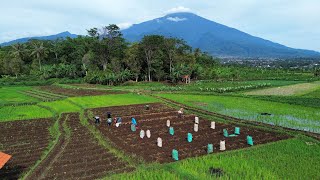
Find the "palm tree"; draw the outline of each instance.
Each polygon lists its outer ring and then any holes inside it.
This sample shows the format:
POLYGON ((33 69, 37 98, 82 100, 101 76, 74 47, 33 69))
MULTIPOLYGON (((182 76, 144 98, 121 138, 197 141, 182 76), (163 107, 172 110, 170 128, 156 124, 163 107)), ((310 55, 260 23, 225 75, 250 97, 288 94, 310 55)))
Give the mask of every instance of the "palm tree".
POLYGON ((43 42, 39 41, 34 41, 30 44, 32 45, 32 49, 31 56, 35 56, 38 61, 39 65, 39 66, 40 72, 42 68, 41 63, 42 58, 44 58, 48 55, 48 51, 46 47, 45 49, 43 42))
POLYGON ((26 51, 26 46, 27 45, 18 43, 16 44, 15 44, 11 46, 12 48, 11 54, 16 58, 21 59, 19 60, 23 60, 25 51, 26 51))

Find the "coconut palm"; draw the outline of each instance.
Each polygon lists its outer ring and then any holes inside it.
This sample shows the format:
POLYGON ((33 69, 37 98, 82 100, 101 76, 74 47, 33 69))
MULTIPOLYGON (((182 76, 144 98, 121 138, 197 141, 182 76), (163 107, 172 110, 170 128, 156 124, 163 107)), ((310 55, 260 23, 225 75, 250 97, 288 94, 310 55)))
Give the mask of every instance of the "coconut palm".
POLYGON ((12 48, 11 53, 14 57, 18 59, 23 60, 24 56, 24 54, 26 51, 26 46, 27 45, 18 43, 16 44, 15 44, 11 46, 12 48))
POLYGON ((31 43, 32 49, 31 56, 35 56, 38 61, 39 65, 40 72, 42 68, 41 64, 41 60, 44 58, 48 55, 48 51, 46 47, 45 48, 43 42, 39 41, 34 41, 32 42, 31 43))

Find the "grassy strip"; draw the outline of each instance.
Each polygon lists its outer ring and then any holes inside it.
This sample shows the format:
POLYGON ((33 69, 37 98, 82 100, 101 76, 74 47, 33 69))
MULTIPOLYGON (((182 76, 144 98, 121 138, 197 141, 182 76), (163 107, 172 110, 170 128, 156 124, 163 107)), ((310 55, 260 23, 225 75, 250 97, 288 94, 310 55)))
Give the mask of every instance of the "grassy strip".
MULTIPOLYGON (((320 146, 319 142, 309 138, 299 137, 300 138, 290 139, 252 147, 248 149, 242 149, 220 153, 216 153, 205 156, 190 158, 172 163, 160 165, 156 164, 151 166, 152 167, 140 168, 134 172, 122 174, 117 174, 107 179, 217 179, 216 175, 210 175, 209 169, 210 167, 222 169, 224 173, 219 179, 319 179, 320 175, 319 174, 320 166, 318 166, 320 159, 320 154, 317 152, 320 150, 320 146)), ((214 152, 218 152, 215 148, 214 152)))
POLYGON ((36 89, 34 89, 30 90, 30 91, 42 94, 43 95, 44 95, 57 98, 65 98, 69 97, 64 95, 58 94, 57 94, 49 92, 36 89))
POLYGON ((45 108, 35 105, 28 105, 26 106, 10 106, 0 107, 0 122, 10 121, 19 120, 31 119, 44 118, 50 118, 54 116, 55 115, 45 108))
POLYGON ((67 139, 69 139, 71 136, 71 132, 72 134, 71 130, 67 124, 67 120, 69 119, 69 115, 67 115, 62 125, 63 127, 63 129, 66 134, 67 139))

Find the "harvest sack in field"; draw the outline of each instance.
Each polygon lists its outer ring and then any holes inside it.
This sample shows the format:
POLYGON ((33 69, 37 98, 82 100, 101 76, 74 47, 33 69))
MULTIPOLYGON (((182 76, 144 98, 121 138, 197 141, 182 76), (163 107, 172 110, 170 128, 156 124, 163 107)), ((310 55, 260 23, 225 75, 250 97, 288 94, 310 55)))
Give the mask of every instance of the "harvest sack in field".
POLYGON ((150 130, 147 130, 146 133, 147 138, 150 138, 151 137, 151 133, 150 130))
POLYGON ((199 125, 198 124, 194 124, 194 131, 197 132, 198 132, 199 125))
POLYGON ((220 151, 222 151, 226 150, 225 141, 220 141, 220 151))
POLYGON ((198 124, 199 124, 199 117, 195 117, 195 123, 198 124))
POLYGON ((136 130, 136 126, 133 124, 131 124, 131 131, 135 132, 136 130))
POLYGON ((172 151, 172 158, 177 161, 179 160, 178 155, 178 151, 174 149, 172 151))
POLYGON ((207 149, 207 153, 209 154, 213 152, 213 144, 208 144, 207 149))
POLYGON ((143 139, 145 135, 145 131, 143 130, 141 130, 140 133, 140 138, 143 139))
POLYGON ((247 144, 253 146, 253 138, 251 136, 247 136, 247 144))
POLYGON ((223 129, 223 133, 224 137, 228 137, 229 136, 228 133, 227 129, 223 129))
POLYGON ((188 133, 187 136, 187 140, 189 143, 192 142, 193 138, 191 133, 188 133))
POLYGON ((236 135, 240 135, 240 128, 239 127, 235 127, 235 133, 236 135))
POLYGON ((157 139, 157 145, 158 147, 162 147, 162 140, 159 136, 157 139))
POLYGON ((211 123, 211 129, 215 129, 215 122, 213 120, 211 123))
POLYGON ((178 118, 182 118, 184 109, 183 108, 180 108, 179 112, 178 110, 178 118))
POLYGON ((169 130, 170 135, 174 135, 174 128, 172 127, 170 127, 169 130))

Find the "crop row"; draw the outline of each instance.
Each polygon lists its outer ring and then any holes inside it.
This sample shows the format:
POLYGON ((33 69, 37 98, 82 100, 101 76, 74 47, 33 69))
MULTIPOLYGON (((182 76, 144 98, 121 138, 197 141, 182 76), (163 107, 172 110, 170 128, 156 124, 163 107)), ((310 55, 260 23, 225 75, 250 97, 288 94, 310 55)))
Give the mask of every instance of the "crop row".
MULTIPOLYGON (((109 139, 119 147, 129 154, 140 156, 147 162, 157 161, 161 163, 165 162, 169 162, 173 161, 170 157, 172 149, 176 149, 179 150, 179 155, 182 159, 206 154, 206 148, 207 144, 212 143, 217 149, 221 140, 226 140, 228 150, 243 148, 248 146, 246 142, 246 135, 253 135, 256 144, 260 144, 274 141, 288 137, 271 133, 255 129, 250 129, 245 127, 241 128, 242 134, 235 138, 231 139, 227 139, 223 136, 222 131, 224 129, 228 129, 232 132, 234 128, 232 125, 216 123, 216 129, 214 130, 210 129, 210 121, 201 120, 198 133, 193 131, 195 115, 185 115, 183 119, 178 118, 175 111, 164 111, 160 113, 152 111, 145 111, 141 109, 144 106, 138 105, 135 110, 132 106, 126 111, 121 111, 126 106, 120 107, 111 107, 113 111, 123 117, 130 117, 129 114, 134 113, 139 125, 139 130, 133 133, 130 129, 130 123, 125 123, 131 118, 124 118, 124 123, 120 127, 108 126, 104 123, 96 126, 105 137, 109 139), (147 130, 147 129, 151 131, 151 138, 147 138, 141 139, 139 136, 140 129, 147 130), (175 130, 174 136, 169 135, 166 123, 167 119, 171 121, 171 125, 175 130), (192 133, 194 136, 194 142, 190 143, 186 142, 186 136, 188 132, 192 133), (163 147, 160 148, 156 146, 157 137, 161 137, 163 140, 163 147), (136 110, 140 110, 140 114, 136 114, 136 110)), ((162 107, 158 105, 158 108, 164 108, 164 104, 162 107)), ((104 112, 101 108, 99 112, 104 112)))
POLYGON ((153 87, 149 88, 149 90, 156 91, 192 91, 211 92, 222 93, 240 91, 252 89, 256 89, 266 87, 268 87, 272 85, 269 83, 259 83, 261 84, 242 85, 238 86, 224 87, 218 87, 202 86, 188 87, 187 85, 185 86, 169 86, 153 87))
POLYGON ((42 101, 53 101, 61 99, 68 97, 66 96, 60 95, 47 92, 43 91, 35 90, 30 90, 22 92, 26 95, 36 98, 42 101))
POLYGON ((29 170, 30 167, 35 164, 36 161, 40 159, 40 157, 48 145, 50 140, 50 136, 48 128, 51 126, 53 121, 50 119, 36 119, 38 120, 22 121, 8 122, 0 123, 1 134, 0 139, 2 145, 1 149, 4 152, 13 156, 8 163, 0 171, 0 179, 17 179, 24 173, 29 170))

